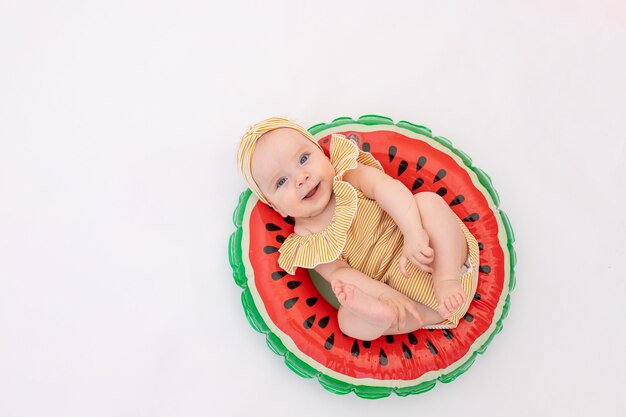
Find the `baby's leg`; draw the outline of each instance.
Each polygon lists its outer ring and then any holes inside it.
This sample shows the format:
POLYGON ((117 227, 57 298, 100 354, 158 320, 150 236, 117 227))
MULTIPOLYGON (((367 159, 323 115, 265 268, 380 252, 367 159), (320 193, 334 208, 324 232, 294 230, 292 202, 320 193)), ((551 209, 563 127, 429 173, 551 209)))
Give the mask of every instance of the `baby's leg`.
MULTIPOLYGON (((332 284, 333 291, 342 305, 339 310, 338 317, 340 327, 345 334, 363 340, 374 340, 382 335, 403 334, 433 324, 440 323, 443 319, 439 313, 419 303, 412 301, 422 321, 418 321, 416 317, 406 311, 405 324, 398 329, 396 312, 387 304, 372 296, 365 293, 353 285, 336 280, 332 284)), ((387 291, 396 292, 392 287, 387 291)))
POLYGON ((340 327, 345 334, 363 340, 372 340, 377 338, 396 321, 396 315, 394 310, 388 305, 377 298, 367 294, 354 285, 336 280, 332 282, 332 288, 341 306, 338 312, 338 318, 340 327))
POLYGON ((460 270, 468 256, 468 250, 465 237, 452 210, 439 195, 429 192, 424 192, 414 195, 417 204, 423 226, 429 236, 430 244, 434 251, 434 260, 432 266, 434 271, 432 275, 434 292, 439 305, 438 311, 443 318, 448 318, 456 309, 462 305, 466 297, 462 289, 460 278, 460 270))
POLYGON ((420 303, 415 301, 415 306, 419 313, 422 320, 421 324, 414 316, 407 313, 405 325, 399 328, 395 326, 395 323, 382 334, 386 335, 405 334, 428 326, 441 323, 444 319, 440 313, 420 303))

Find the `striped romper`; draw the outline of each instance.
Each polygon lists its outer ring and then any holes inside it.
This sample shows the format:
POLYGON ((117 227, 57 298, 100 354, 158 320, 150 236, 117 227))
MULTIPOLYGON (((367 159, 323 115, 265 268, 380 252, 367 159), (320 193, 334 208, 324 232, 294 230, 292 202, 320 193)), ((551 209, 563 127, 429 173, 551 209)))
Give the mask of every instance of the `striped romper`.
MULTIPOLYGON (((353 268, 392 287, 410 298, 436 310, 438 306, 433 289, 431 275, 407 261, 407 271, 412 278, 408 279, 399 271, 399 260, 402 254, 403 244, 402 232, 392 219, 374 200, 368 199, 365 195, 343 179, 346 171, 356 168, 357 162, 383 170, 380 164, 370 153, 359 150, 355 143, 338 134, 332 136, 330 148, 330 160, 335 169, 336 174, 333 180, 333 189, 336 199, 336 208, 330 224, 321 232, 306 236, 302 236, 292 233, 285 241, 280 249, 279 266, 292 275, 297 267, 312 268, 318 265, 340 259, 344 260, 353 268)), ((426 327, 442 329, 456 327, 467 310, 476 290, 479 253, 477 241, 458 217, 456 218, 466 238, 469 250, 468 260, 460 272, 462 285, 467 300, 447 319, 440 323, 426 327)))

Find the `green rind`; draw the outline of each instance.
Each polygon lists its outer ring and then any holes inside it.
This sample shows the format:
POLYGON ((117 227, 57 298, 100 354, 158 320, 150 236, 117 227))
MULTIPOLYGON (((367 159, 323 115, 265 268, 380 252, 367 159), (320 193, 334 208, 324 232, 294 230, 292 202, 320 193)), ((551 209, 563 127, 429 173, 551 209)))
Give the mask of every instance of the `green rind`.
POLYGON ((377 387, 362 385, 358 385, 360 386, 355 386, 354 393, 358 396, 365 399, 377 399, 387 397, 394 391, 393 388, 387 387, 377 387))
POLYGON ((262 333, 267 334, 271 333, 270 329, 262 318, 255 304, 251 294, 249 288, 246 288, 242 293, 241 299, 244 310, 247 318, 252 327, 257 331, 262 333))
POLYGON ((484 171, 479 168, 473 166, 469 168, 471 168, 476 174, 480 182, 488 191, 493 200, 495 205, 499 206, 500 201, 499 196, 497 192, 493 187, 491 179, 484 171))
POLYGON ((510 255, 510 271, 509 292, 513 291, 515 287, 516 283, 514 272, 514 268, 517 261, 517 256, 513 244, 515 241, 515 237, 514 232, 507 215, 503 210, 499 209, 499 212, 506 231, 507 237, 507 247, 509 251, 510 255))
POLYGON ((240 194, 237 206, 233 214, 233 221, 236 228, 235 232, 232 233, 229 239, 229 262, 233 271, 233 277, 237 285, 243 289, 247 289, 247 278, 245 275, 245 268, 242 262, 241 244, 242 234, 242 222, 245 211, 246 204, 252 193, 251 190, 248 189, 240 194))
POLYGON ((284 345, 280 339, 275 334, 270 332, 266 337, 266 342, 269 348, 277 355, 284 356, 288 350, 284 345))
POLYGON ((432 138, 432 131, 428 128, 424 126, 415 124, 407 121, 401 121, 396 124, 399 127, 404 128, 418 134, 426 136, 430 138, 432 138))
POLYGON ((315 369, 301 360, 291 352, 287 351, 284 355, 284 360, 287 366, 297 374, 302 377, 311 378, 319 375, 321 373, 315 369))
POLYGON ((318 377, 319 382, 323 388, 333 393, 342 395, 347 394, 354 391, 355 389, 354 385, 345 382, 321 373, 318 377))
MULTIPOLYGON (((353 385, 329 376, 315 369, 298 358, 288 350, 276 335, 272 333, 256 308, 247 285, 241 250, 242 228, 242 220, 251 191, 246 189, 240 196, 238 204, 233 214, 233 221, 237 229, 229 238, 229 259, 236 284, 245 289, 242 293, 242 303, 247 319, 255 330, 266 335, 266 342, 273 352, 284 357, 286 365, 298 375, 308 378, 316 377, 323 388, 333 393, 343 395, 353 391, 357 396, 367 399, 376 399, 389 396, 392 391, 401 396, 423 393, 432 389, 438 380, 444 383, 449 383, 468 370, 475 361, 477 354, 483 354, 497 333, 501 331, 510 306, 510 294, 508 294, 500 316, 494 329, 485 342, 471 356, 468 360, 451 372, 441 375, 435 380, 427 381, 414 386, 398 388, 353 385)), ((480 182, 487 189, 497 209, 500 201, 497 193, 493 186, 490 178, 485 172, 471 164, 471 158, 459 150, 454 148, 451 141, 443 137, 433 137, 429 128, 401 120, 397 126, 431 138, 447 148, 461 159, 468 168, 475 172, 480 182)), ((325 130, 347 124, 380 125, 394 125, 392 119, 376 115, 363 115, 356 121, 348 117, 339 117, 329 124, 321 123, 313 126, 307 130, 313 135, 325 130)), ((507 236, 507 245, 510 255, 510 271, 509 292, 515 288, 514 268, 516 261, 516 255, 513 246, 515 239, 513 230, 507 215, 498 208, 507 236)))

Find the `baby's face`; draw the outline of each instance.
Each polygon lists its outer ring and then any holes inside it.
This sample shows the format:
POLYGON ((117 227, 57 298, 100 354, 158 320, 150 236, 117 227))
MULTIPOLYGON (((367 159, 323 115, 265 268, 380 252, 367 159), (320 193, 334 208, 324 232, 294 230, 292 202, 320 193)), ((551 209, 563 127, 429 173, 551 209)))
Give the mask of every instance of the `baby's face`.
POLYGON ((327 205, 332 195, 332 185, 335 172, 331 162, 318 147, 297 131, 289 128, 280 128, 264 134, 257 143, 252 158, 251 170, 253 178, 272 206, 277 211, 284 217, 289 216, 296 218, 313 217, 321 213, 327 205))

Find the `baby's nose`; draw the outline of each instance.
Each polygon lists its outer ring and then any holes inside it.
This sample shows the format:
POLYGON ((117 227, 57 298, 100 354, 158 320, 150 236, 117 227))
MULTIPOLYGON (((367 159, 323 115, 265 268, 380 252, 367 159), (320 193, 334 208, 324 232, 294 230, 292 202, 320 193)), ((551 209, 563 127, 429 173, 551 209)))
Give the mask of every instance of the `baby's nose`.
POLYGON ((301 173, 298 177, 297 185, 300 186, 304 185, 309 179, 309 177, 310 177, 308 173, 301 173))

